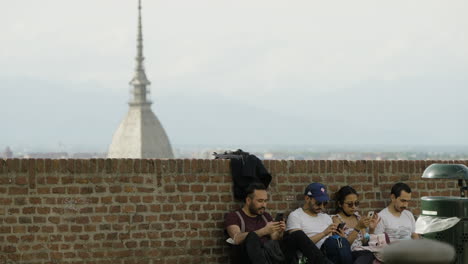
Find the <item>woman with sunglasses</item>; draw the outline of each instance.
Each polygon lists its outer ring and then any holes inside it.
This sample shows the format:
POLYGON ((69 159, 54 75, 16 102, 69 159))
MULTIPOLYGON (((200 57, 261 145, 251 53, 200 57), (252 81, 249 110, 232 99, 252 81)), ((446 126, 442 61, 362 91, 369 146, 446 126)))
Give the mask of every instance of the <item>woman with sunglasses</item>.
POLYGON ((340 224, 344 222, 344 226, 342 230, 351 246, 354 262, 354 264, 369 264, 373 262, 374 258, 374 254, 370 251, 354 250, 366 243, 366 228, 375 229, 377 223, 375 218, 361 217, 358 212, 359 202, 359 197, 355 189, 350 186, 345 186, 337 190, 339 191, 335 194, 336 206, 336 214, 332 218, 334 223, 340 224))

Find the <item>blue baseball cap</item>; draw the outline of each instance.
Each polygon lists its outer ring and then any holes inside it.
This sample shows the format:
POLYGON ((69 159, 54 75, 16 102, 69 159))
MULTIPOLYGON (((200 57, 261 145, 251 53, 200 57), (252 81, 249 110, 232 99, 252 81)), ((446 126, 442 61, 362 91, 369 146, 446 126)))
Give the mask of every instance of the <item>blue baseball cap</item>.
POLYGON ((305 190, 304 195, 306 195, 313 198, 318 202, 325 202, 330 200, 330 199, 327 193, 326 188, 323 184, 319 183, 312 183, 308 185, 305 190))

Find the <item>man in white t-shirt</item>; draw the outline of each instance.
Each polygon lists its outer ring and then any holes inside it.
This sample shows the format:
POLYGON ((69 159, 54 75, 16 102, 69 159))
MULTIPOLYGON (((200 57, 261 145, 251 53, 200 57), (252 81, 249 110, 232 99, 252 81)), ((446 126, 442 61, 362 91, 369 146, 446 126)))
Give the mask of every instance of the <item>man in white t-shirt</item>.
POLYGON ((301 230, 315 243, 318 248, 320 248, 328 236, 330 236, 333 232, 337 232, 337 224, 333 223, 332 218, 327 214, 323 212, 329 200, 329 197, 326 191, 326 187, 320 183, 311 183, 305 190, 305 202, 303 206, 290 213, 288 217, 286 231, 293 232, 297 230, 301 230))
POLYGON ((370 230, 370 233, 380 234, 387 233, 391 242, 400 240, 419 239, 419 235, 415 233, 415 219, 412 213, 407 209, 409 201, 411 200, 411 189, 407 184, 399 182, 392 187, 391 192, 391 202, 389 206, 378 213, 380 221, 375 230, 370 230))

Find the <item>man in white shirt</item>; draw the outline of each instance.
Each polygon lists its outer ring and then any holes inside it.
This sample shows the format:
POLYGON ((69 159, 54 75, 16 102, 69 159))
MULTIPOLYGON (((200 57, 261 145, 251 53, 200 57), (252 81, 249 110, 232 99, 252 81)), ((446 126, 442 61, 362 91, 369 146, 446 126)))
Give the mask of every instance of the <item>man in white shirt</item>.
POLYGON ((411 200, 411 189, 406 183, 399 182, 394 185, 391 190, 391 204, 380 212, 379 213, 380 221, 375 230, 370 230, 370 233, 380 234, 387 233, 391 242, 400 240, 419 239, 419 235, 415 233, 415 219, 412 213, 407 209, 409 201, 411 200))
POLYGON ((320 183, 310 183, 305 190, 304 194, 305 196, 305 201, 303 206, 290 213, 288 217, 286 231, 293 232, 297 230, 301 230, 315 243, 318 248, 320 248, 328 236, 330 236, 333 232, 337 232, 337 224, 333 223, 332 218, 327 214, 323 212, 329 200, 329 197, 326 191, 326 187, 320 183))

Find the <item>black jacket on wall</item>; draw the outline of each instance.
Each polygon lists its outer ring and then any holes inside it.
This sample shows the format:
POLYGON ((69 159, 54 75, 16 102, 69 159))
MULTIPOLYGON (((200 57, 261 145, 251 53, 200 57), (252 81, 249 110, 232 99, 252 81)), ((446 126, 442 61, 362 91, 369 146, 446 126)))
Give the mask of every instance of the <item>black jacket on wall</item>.
POLYGON ((249 154, 247 155, 243 155, 242 158, 231 158, 231 169, 232 177, 234 185, 233 186, 234 198, 240 200, 244 200, 246 196, 246 188, 252 183, 257 182, 264 184, 267 188, 271 182, 272 176, 266 169, 263 164, 261 160, 254 155, 249 154))

